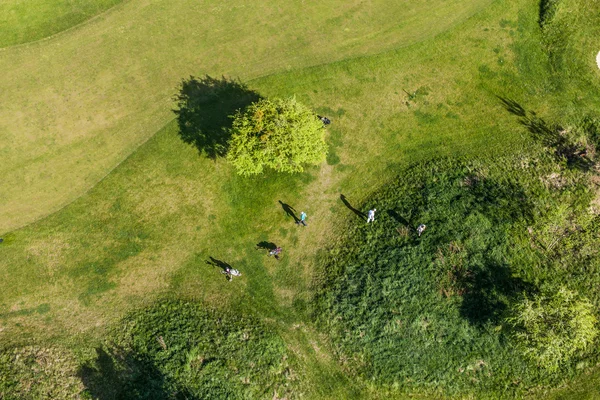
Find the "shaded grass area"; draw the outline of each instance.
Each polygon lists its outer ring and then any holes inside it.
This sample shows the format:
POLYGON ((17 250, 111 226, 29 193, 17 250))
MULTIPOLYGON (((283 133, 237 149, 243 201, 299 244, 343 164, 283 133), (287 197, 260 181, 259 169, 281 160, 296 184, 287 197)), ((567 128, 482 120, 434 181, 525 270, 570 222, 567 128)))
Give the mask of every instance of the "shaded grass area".
POLYGON ((179 93, 176 98, 177 102, 177 107, 174 111, 177 116, 180 136, 185 143, 192 144, 198 149, 199 153, 213 159, 224 156, 227 151, 227 145, 230 138, 230 129, 233 121, 231 117, 238 111, 261 99, 260 95, 256 92, 251 90, 243 83, 223 77, 219 79, 208 76, 201 78, 192 77, 182 81, 179 93))
POLYGON ((588 358, 581 358, 563 367, 559 374, 549 374, 524 360, 518 351, 503 320, 511 304, 521 296, 535 293, 540 287, 565 284, 600 306, 596 289, 600 267, 599 241, 600 217, 588 207, 595 194, 588 189, 587 177, 580 172, 564 171, 547 156, 522 156, 481 162, 433 161, 413 166, 367 200, 363 208, 377 208, 379 214, 374 224, 352 219, 338 244, 329 248, 321 266, 322 285, 316 303, 316 314, 323 328, 336 344, 341 361, 358 369, 365 377, 409 393, 416 388, 438 394, 474 394, 479 397, 519 396, 539 386, 555 385, 567 376, 575 376, 583 365, 594 365, 598 356, 596 351, 588 358), (428 226, 420 237, 415 228, 422 223, 428 226), (560 186, 552 183, 560 176, 560 186))
POLYGON ((85 21, 119 3, 124 0, 79 0, 75 1, 67 0, 30 0, 26 1, 12 0, 0 2, 0 48, 26 43, 42 39, 63 31, 85 21))

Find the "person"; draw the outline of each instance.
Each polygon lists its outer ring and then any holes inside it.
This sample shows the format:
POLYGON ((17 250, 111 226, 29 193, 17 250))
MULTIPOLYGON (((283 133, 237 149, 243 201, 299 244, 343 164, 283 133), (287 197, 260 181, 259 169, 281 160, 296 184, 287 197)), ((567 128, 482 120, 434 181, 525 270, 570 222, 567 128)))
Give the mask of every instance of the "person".
POLYGON ((422 233, 423 233, 426 228, 426 225, 422 224, 420 224, 417 229, 418 235, 420 237, 422 233))
POLYGON ((225 269, 221 271, 221 273, 226 274, 226 278, 229 282, 230 281, 232 280, 231 271, 229 267, 226 267, 225 269))
POLYGON ((370 221, 374 222, 374 220, 376 209, 372 209, 368 211, 368 214, 367 223, 372 222, 370 221))
POLYGON ((322 121, 324 125, 329 125, 331 122, 329 118, 323 116, 317 115, 318 118, 322 121))
POLYGON ((305 222, 307 215, 303 210, 300 214, 300 220, 296 223, 298 224, 302 224, 303 226, 307 226, 306 222, 305 222))
POLYGON ((241 272, 238 270, 228 267, 227 267, 220 273, 226 274, 226 277, 228 281, 231 281, 233 276, 241 276, 241 272))
POLYGON ((276 247, 276 248, 272 250, 269 252, 269 256, 273 255, 278 261, 279 259, 279 255, 282 251, 282 248, 280 247, 276 247))

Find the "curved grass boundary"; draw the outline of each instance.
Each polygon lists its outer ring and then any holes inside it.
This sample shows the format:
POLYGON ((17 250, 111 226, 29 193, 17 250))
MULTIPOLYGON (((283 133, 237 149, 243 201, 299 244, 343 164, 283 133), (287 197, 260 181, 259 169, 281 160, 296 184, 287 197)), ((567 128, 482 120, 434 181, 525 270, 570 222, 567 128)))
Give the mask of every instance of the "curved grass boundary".
POLYGON ((74 1, 62 0, 30 0, 26 1, 12 0, 7 0, 0 3, 0 49, 16 45, 37 41, 57 34, 84 22, 120 3, 125 0, 78 0, 74 1))
POLYGON ((442 33, 490 4, 490 0, 469 0, 468 4, 458 0, 429 0, 414 4, 408 13, 404 4, 390 4, 385 0, 369 2, 333 0, 308 8, 299 0, 277 4, 257 2, 252 7, 224 6, 222 1, 210 0, 201 5, 190 0, 180 2, 132 0, 120 5, 117 9, 52 39, 1 50, 0 67, 4 72, 0 79, 4 107, 0 111, 0 136, 3 142, 0 190, 3 206, 0 211, 1 231, 9 231, 55 211, 76 198, 95 184, 150 136, 171 119, 172 98, 181 79, 193 74, 226 75, 246 80, 275 73, 380 52, 412 44, 442 33))

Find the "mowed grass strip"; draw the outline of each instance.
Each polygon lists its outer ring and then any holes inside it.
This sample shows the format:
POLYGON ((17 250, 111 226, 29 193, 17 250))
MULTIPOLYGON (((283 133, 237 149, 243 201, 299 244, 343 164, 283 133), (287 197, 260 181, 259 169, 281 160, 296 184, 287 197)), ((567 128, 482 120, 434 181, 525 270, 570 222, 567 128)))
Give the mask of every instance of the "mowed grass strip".
POLYGON ((31 42, 45 38, 66 30, 91 18, 122 2, 123 0, 31 0, 24 1, 18 0, 5 0, 0 5, 0 48, 31 42))
POLYGON ((1 76, 0 149, 2 159, 0 191, 0 232, 9 231, 53 212, 76 198, 95 184, 150 136, 171 119, 172 98, 180 80, 194 74, 226 75, 248 79, 283 71, 383 51, 413 43, 435 35, 464 20, 489 4, 489 0, 427 0, 419 2, 393 2, 377 0, 371 2, 331 0, 308 6, 300 0, 267 2, 255 1, 227 5, 220 1, 167 1, 131 0, 87 23, 45 41, 1 50, 0 60, 1 76))

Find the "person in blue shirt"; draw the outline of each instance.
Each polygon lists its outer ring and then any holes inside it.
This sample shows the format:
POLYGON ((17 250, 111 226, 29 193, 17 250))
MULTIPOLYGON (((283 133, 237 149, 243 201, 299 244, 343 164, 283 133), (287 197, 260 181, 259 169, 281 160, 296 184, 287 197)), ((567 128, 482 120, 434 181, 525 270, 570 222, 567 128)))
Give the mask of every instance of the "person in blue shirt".
POLYGON ((307 226, 306 221, 307 214, 303 211, 300 214, 300 220, 296 223, 298 224, 302 224, 303 226, 307 226))

